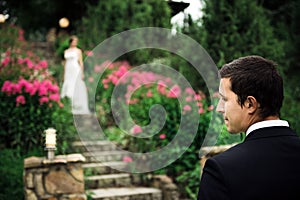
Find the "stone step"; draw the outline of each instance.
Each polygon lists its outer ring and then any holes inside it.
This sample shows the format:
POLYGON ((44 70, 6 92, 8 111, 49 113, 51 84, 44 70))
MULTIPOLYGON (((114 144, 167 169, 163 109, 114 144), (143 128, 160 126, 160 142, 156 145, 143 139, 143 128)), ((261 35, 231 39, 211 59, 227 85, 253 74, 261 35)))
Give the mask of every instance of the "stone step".
MULTIPOLYGON (((74 115, 74 120, 77 130, 79 130, 83 132, 88 132, 93 131, 91 132, 97 131, 101 131, 97 117, 93 114, 89 114, 91 115, 74 115)), ((87 133, 86 137, 91 134, 87 133)))
POLYGON ((156 188, 136 187, 124 187, 122 188, 109 188, 99 189, 87 190, 87 195, 91 197, 91 199, 96 200, 162 200, 162 191, 156 188))
POLYGON ((109 174, 103 175, 89 176, 85 178, 85 186, 90 189, 102 188, 113 187, 123 187, 128 186, 126 187, 133 186, 133 184, 142 184, 141 183, 141 179, 139 175, 137 174, 120 173, 118 174, 109 174), (134 182, 135 179, 135 183, 134 182))
POLYGON ((123 160, 124 156, 125 156, 129 153, 122 151, 96 151, 94 152, 83 152, 83 156, 86 158, 86 162, 104 162, 117 161, 119 162, 123 160))
POLYGON ((122 162, 110 162, 88 163, 84 163, 83 166, 84 171, 86 176, 93 175, 99 175, 108 174, 120 173, 124 172, 119 170, 127 166, 127 163, 120 161, 122 162))
POLYGON ((88 176, 85 179, 85 184, 86 188, 91 189, 103 188, 114 187, 131 187, 135 185, 136 186, 145 186, 151 181, 141 174, 136 174, 130 173, 132 174, 126 173, 120 173, 118 174, 108 174, 104 175, 88 176))
POLYGON ((72 143, 72 146, 82 153, 84 152, 91 151, 109 151, 116 150, 116 146, 113 142, 109 141, 76 141, 72 143))

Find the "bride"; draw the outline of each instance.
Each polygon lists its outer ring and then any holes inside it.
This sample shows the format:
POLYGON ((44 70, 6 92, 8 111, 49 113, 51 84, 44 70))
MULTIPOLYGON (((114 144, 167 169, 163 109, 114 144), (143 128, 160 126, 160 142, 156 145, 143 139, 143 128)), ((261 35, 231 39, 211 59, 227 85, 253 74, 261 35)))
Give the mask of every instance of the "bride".
POLYGON ((86 86, 83 80, 84 78, 84 68, 82 56, 82 51, 77 46, 78 42, 78 38, 75 36, 71 36, 69 40, 69 48, 64 51, 64 57, 66 61, 64 67, 64 80, 62 88, 61 96, 62 98, 67 97, 71 99, 72 105, 72 114, 90 114, 88 106, 88 99, 86 86))

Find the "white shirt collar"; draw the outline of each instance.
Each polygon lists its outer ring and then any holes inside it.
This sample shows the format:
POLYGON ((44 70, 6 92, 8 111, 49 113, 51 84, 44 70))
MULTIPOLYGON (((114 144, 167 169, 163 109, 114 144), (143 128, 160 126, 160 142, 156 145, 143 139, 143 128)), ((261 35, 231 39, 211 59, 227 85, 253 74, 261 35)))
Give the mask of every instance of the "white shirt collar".
POLYGON ((268 127, 278 126, 282 126, 289 127, 289 123, 287 121, 283 120, 265 120, 267 121, 263 121, 255 123, 250 126, 246 132, 246 136, 251 132, 258 129, 268 127))

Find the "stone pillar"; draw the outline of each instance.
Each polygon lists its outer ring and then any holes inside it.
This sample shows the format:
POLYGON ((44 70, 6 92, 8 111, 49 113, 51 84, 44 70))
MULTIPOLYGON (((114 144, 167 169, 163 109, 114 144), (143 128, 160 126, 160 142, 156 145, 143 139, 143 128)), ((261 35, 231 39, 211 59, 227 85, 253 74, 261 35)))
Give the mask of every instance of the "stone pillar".
POLYGON ((45 158, 39 157, 29 157, 24 160, 24 170, 23 174, 24 188, 24 192, 25 200, 86 200, 87 198, 85 194, 84 185, 84 177, 82 164, 86 159, 80 154, 71 154, 67 155, 62 155, 56 156, 53 160, 49 160, 45 158))
POLYGON ((177 186, 174 184, 170 177, 169 177, 165 175, 154 175, 153 180, 153 186, 162 190, 163 198, 165 200, 179 200, 179 194, 177 186))

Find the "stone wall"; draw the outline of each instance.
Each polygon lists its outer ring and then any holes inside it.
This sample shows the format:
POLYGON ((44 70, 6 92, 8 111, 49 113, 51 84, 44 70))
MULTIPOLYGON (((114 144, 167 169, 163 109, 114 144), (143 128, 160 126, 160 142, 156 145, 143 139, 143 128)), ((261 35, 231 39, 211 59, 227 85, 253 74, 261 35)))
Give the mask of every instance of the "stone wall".
POLYGON ((25 200, 86 200, 86 197, 84 189, 84 176, 82 167, 82 163, 86 159, 80 154, 71 154, 67 155, 62 155, 56 156, 53 160, 49 160, 45 158, 37 157, 29 157, 24 160, 24 172, 23 176, 24 180, 24 192, 25 200))

